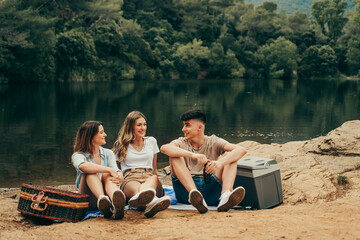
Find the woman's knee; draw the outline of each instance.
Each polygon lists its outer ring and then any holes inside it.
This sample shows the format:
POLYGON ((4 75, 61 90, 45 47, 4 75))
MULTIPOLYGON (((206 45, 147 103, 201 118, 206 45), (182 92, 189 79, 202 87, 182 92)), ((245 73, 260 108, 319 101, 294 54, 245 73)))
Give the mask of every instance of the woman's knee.
POLYGON ((102 180, 103 182, 110 181, 110 179, 111 175, 107 173, 102 173, 102 180))
POLYGON ((99 177, 97 173, 85 173, 87 174, 83 174, 84 179, 87 181, 90 179, 96 178, 100 178, 99 177))
POLYGON ((139 183, 135 181, 131 181, 129 182, 124 186, 123 190, 124 192, 128 199, 129 198, 130 198, 140 191, 140 185, 141 187, 140 183, 139 183))
POLYGON ((156 175, 151 175, 153 176, 149 176, 147 180, 149 181, 158 182, 158 176, 156 175))
POLYGON ((158 176, 156 175, 150 175, 152 176, 148 176, 144 182, 141 184, 150 185, 148 184, 153 185, 155 186, 158 182, 159 180, 158 181, 158 176))

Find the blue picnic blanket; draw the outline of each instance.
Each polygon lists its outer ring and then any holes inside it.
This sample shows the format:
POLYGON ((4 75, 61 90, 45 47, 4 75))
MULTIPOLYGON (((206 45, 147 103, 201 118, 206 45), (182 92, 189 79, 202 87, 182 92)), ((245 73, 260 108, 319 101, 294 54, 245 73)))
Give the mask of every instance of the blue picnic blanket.
POLYGON ((163 189, 164 187, 165 195, 166 195, 170 196, 171 200, 171 205, 175 205, 179 203, 178 202, 176 198, 174 190, 172 186, 167 186, 165 187, 164 185, 163 189))
MULTIPOLYGON (((170 196, 171 200, 171 204, 169 208, 169 209, 178 210, 197 210, 192 205, 188 204, 183 204, 178 202, 176 198, 174 190, 172 186, 163 186, 165 192, 165 196, 166 195, 170 196)), ((103 216, 101 212, 97 210, 93 211, 88 211, 85 215, 84 219, 82 221, 92 218, 97 218, 95 217, 103 216)), ((251 210, 245 207, 237 206, 232 209, 241 210, 251 210)), ((218 208, 215 206, 208 206, 209 210, 215 210, 218 208)), ((131 209, 128 204, 125 208, 125 210, 127 210, 131 209)))
MULTIPOLYGON (((171 200, 171 205, 176 205, 178 202, 175 196, 175 193, 172 186, 164 186, 165 195, 166 195, 170 196, 171 200)), ((100 211, 96 210, 94 210, 86 212, 84 219, 82 221, 88 220, 89 219, 98 217, 103 215, 100 211)), ((127 205, 125 208, 125 210, 129 210, 131 208, 127 205)))

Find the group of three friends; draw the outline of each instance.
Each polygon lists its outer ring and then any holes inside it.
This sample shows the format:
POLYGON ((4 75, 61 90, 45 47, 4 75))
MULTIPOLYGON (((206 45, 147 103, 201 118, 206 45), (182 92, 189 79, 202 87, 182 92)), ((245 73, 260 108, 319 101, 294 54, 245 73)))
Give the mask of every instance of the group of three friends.
POLYGON ((245 196, 245 189, 241 187, 233 188, 237 170, 237 161, 246 154, 246 150, 242 147, 231 143, 214 135, 209 136, 205 135, 206 114, 198 110, 190 110, 181 115, 184 136, 164 145, 159 149, 155 137, 146 137, 147 124, 145 115, 137 111, 129 112, 119 132, 118 137, 113 146, 112 150, 100 147, 105 144, 106 134, 102 123, 97 121, 87 121, 80 126, 76 136, 72 158, 72 163, 77 171, 76 185, 79 193, 90 195, 89 209, 98 208, 105 218, 123 219, 126 202, 133 208, 143 210, 146 217, 152 217, 157 213, 168 208, 171 203, 170 197, 164 194, 162 185, 157 176, 157 153, 161 152, 169 156, 170 165, 173 188, 178 202, 192 205, 201 213, 208 212, 208 205, 217 206, 218 212, 224 212, 239 204, 245 196), (205 182, 203 171, 210 175, 210 179, 205 182))

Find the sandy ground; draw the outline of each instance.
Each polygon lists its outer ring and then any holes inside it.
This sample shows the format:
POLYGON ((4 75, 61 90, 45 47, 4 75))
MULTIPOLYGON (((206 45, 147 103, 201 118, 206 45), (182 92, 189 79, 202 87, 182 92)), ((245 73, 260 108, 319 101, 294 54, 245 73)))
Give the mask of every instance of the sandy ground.
POLYGON ((131 210, 127 211, 123 220, 105 219, 101 217, 77 223, 64 223, 48 225, 39 225, 17 213, 17 200, 6 197, 0 197, 0 239, 85 239, 138 239, 222 239, 226 238, 235 239, 360 239, 360 205, 359 196, 346 196, 335 201, 312 204, 305 203, 296 205, 284 204, 272 209, 243 211, 231 210, 226 213, 219 213, 214 210, 202 215, 194 211, 187 211, 167 210, 160 213, 151 219, 147 219, 141 212, 131 210))
MULTIPOLYGON (((280 166, 284 203, 272 209, 252 210, 231 210, 225 213, 210 211, 205 214, 200 214, 196 211, 165 210, 149 220, 140 212, 132 210, 126 211, 124 219, 120 220, 106 219, 100 217, 77 223, 61 223, 47 225, 22 216, 17 210, 19 189, 0 189, 0 239, 116 239, 254 239, 360 239, 360 121, 351 121, 332 131, 326 136, 307 141, 265 145, 254 142, 247 142, 239 143, 248 149, 248 154, 262 157, 275 159, 280 166), (339 176, 346 177, 346 183, 340 185, 338 181, 339 176)), ((162 176, 163 183, 169 185, 169 176, 162 176)))

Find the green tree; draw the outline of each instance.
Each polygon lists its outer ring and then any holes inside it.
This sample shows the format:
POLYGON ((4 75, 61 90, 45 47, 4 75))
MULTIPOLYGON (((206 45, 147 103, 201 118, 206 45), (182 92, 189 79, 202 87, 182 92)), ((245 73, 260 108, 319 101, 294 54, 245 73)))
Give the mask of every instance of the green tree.
POLYGON ((152 51, 150 44, 144 39, 143 34, 143 30, 140 25, 133 20, 125 20, 121 22, 121 27, 125 42, 126 42, 128 47, 126 52, 124 53, 126 57, 126 62, 133 66, 136 71, 135 79, 151 79, 155 78, 155 69, 158 65, 152 51))
POLYGON ((0 40, 0 83, 7 82, 9 81, 9 77, 7 73, 9 73, 11 68, 11 64, 14 60, 14 56, 13 55, 6 46, 2 40, 0 40))
POLYGON ((54 56, 55 33, 53 27, 55 23, 54 18, 46 18, 39 15, 39 11, 31 7, 25 8, 22 7, 22 1, 17 0, 13 1, 0 1, 0 30, 0 43, 2 51, 4 54, 1 58, 8 64, 2 64, 2 78, 11 81, 52 81, 55 69, 54 56))
POLYGON ((267 11, 271 12, 275 12, 277 9, 277 4, 273 2, 270 2, 267 1, 263 2, 262 6, 259 6, 265 9, 267 11))
POLYGON ((93 37, 96 51, 98 58, 96 66, 96 70, 99 74, 98 79, 101 80, 115 80, 119 79, 128 78, 132 79, 135 74, 135 68, 130 67, 126 60, 127 58, 125 54, 128 50, 128 46, 124 38, 122 30, 120 25, 115 21, 111 19, 103 19, 105 20, 98 21, 91 29, 90 33, 93 37), (129 74, 128 71, 132 73, 134 74, 129 74))
POLYGON ((346 55, 346 61, 348 65, 350 74, 355 74, 360 75, 360 42, 359 38, 357 39, 352 38, 352 39, 349 40, 348 45, 348 49, 346 55))
POLYGON ((289 78, 292 76, 292 72, 297 69, 298 57, 297 46, 293 43, 283 37, 279 37, 279 38, 268 44, 261 46, 255 54, 258 61, 258 68, 259 70, 265 78, 289 78))
POLYGON ((271 7, 267 8, 263 6, 260 6, 254 10, 246 12, 242 18, 242 21, 238 22, 235 28, 239 33, 239 39, 243 42, 245 49, 252 51, 256 51, 257 48, 264 44, 270 39, 277 39, 278 37, 283 35, 283 26, 285 22, 282 15, 278 15, 277 13, 273 12, 271 7))
POLYGON ((210 46, 219 36, 221 27, 223 23, 223 19, 222 15, 218 13, 218 8, 215 2, 207 0, 180 0, 177 6, 179 11, 182 13, 180 24, 180 31, 184 32, 187 42, 191 41, 195 38, 201 40, 206 46, 210 46))
POLYGON ((137 79, 155 78, 154 72, 158 64, 150 45, 144 38, 143 33, 144 31, 139 24, 132 20, 122 19, 118 20, 105 18, 97 21, 91 28, 90 34, 92 35, 96 49, 97 56, 99 60, 96 62, 97 71, 102 73, 97 77, 104 80, 137 79))
POLYGON ((314 45, 309 47, 304 53, 301 61, 299 65, 299 76, 304 77, 319 77, 334 76, 338 73, 337 66, 337 60, 335 52, 331 46, 327 45, 322 46, 318 45, 314 45))
POLYGON ((154 28, 149 29, 145 34, 147 40, 148 38, 152 49, 152 53, 154 57, 154 65, 157 64, 158 71, 160 71, 158 78, 171 78, 173 74, 174 67, 174 63, 171 59, 174 52, 172 46, 171 48, 171 43, 170 36, 168 36, 169 30, 162 28, 154 28))
POLYGON ((225 52, 224 53, 224 49, 220 43, 213 43, 210 49, 209 64, 208 73, 207 77, 212 78, 240 78, 244 76, 245 69, 238 61, 234 53, 230 49, 225 52))
POLYGON ((174 29, 179 30, 182 21, 182 17, 184 13, 183 9, 180 7, 182 2, 171 0, 155 0, 151 1, 137 0, 124 0, 123 7, 122 5, 122 10, 125 14, 123 16, 127 19, 138 20, 141 25, 146 29, 157 26, 150 23, 141 21, 144 20, 141 15, 144 13, 149 13, 153 14, 156 20, 165 20, 171 24, 174 29), (143 26, 143 23, 150 26, 143 26))
POLYGON ((201 71, 207 69, 208 65, 208 61, 210 53, 208 47, 202 46, 202 41, 195 39, 193 41, 186 44, 187 45, 182 45, 174 46, 176 49, 172 57, 175 64, 180 77, 183 78, 197 78, 201 71))
POLYGON ((57 39, 56 48, 57 72, 59 77, 66 81, 69 80, 75 80, 79 81, 86 80, 93 80, 93 71, 97 59, 97 55, 95 45, 92 37, 89 33, 85 33, 79 29, 76 29, 60 34, 57 39))
POLYGON ((308 17, 305 13, 295 12, 294 14, 290 15, 288 15, 286 27, 287 29, 285 33, 285 37, 297 45, 299 52, 299 53, 303 53, 309 46, 314 45, 317 43, 317 38, 314 27, 311 23, 310 19, 308 17))
POLYGON ((315 1, 312 6, 311 11, 312 14, 315 18, 317 22, 320 26, 324 35, 328 36, 331 40, 336 41, 341 35, 344 27, 348 19, 344 16, 347 6, 347 2, 343 0, 321 0, 319 1, 315 1))
POLYGON ((360 75, 360 60, 359 56, 360 48, 360 41, 359 43, 360 35, 360 2, 358 2, 354 11, 349 15, 349 20, 344 28, 344 35, 340 38, 338 42, 339 48, 343 49, 346 67, 347 73, 351 75, 360 75))

